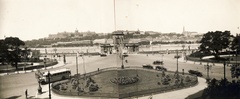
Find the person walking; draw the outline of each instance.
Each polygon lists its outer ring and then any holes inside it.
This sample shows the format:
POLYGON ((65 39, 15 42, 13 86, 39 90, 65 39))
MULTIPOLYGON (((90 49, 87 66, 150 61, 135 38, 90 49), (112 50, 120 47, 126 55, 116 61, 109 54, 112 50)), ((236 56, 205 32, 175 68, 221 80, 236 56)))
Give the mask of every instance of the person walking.
POLYGON ((25 92, 26 99, 28 99, 28 93, 27 88, 25 92))

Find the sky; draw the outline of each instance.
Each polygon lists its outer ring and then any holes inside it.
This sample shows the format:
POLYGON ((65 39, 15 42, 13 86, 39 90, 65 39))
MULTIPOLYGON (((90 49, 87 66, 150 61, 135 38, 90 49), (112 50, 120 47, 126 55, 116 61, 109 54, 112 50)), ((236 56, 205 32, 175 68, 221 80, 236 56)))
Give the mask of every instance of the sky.
POLYGON ((0 39, 4 39, 4 37, 18 37, 22 40, 29 40, 42 38, 46 37, 50 34, 56 34, 59 32, 74 32, 77 28, 78 32, 93 31, 97 33, 110 33, 116 30, 128 30, 153 31, 165 33, 173 32, 182 33, 184 26, 186 31, 192 31, 200 33, 206 33, 209 31, 215 31, 217 30, 222 31, 229 30, 234 35, 236 33, 240 33, 240 12, 240 0, 115 0, 115 9, 116 27, 114 23, 114 0, 0 0, 0 39))

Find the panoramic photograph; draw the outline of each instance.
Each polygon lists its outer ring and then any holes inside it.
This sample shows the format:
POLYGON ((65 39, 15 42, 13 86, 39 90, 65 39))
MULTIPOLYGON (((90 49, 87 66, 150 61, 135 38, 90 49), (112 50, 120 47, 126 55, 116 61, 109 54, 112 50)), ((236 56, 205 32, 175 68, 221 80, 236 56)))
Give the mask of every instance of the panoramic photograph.
POLYGON ((240 99, 240 94, 240 1, 238 0, 0 0, 0 99, 240 99))

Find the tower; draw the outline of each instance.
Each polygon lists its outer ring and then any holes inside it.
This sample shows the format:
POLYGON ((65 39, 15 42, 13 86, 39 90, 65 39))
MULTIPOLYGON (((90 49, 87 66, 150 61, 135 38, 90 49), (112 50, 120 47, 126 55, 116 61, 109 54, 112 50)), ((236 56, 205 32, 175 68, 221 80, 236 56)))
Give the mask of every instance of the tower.
POLYGON ((78 33, 78 29, 76 27, 75 33, 78 33))
POLYGON ((183 32, 182 32, 184 35, 185 31, 185 26, 183 26, 183 32))

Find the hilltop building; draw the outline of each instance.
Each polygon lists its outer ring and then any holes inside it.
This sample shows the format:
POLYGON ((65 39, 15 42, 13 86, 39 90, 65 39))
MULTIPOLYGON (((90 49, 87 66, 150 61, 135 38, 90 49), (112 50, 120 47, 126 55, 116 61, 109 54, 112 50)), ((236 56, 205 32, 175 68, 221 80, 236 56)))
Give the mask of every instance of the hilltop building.
POLYGON ((48 40, 49 39, 56 39, 71 38, 81 38, 87 36, 91 36, 97 34, 94 32, 89 31, 85 32, 79 32, 76 28, 75 32, 65 32, 67 31, 56 33, 58 34, 49 34, 48 40))
POLYGON ((196 32, 189 31, 185 31, 185 27, 183 27, 183 32, 181 33, 185 36, 190 37, 195 37, 193 36, 198 35, 198 33, 196 32))

